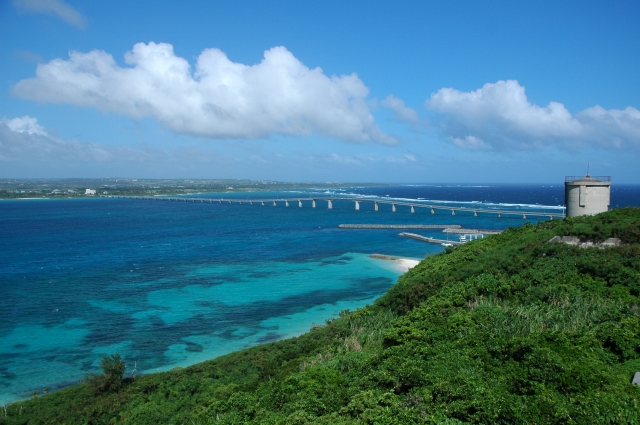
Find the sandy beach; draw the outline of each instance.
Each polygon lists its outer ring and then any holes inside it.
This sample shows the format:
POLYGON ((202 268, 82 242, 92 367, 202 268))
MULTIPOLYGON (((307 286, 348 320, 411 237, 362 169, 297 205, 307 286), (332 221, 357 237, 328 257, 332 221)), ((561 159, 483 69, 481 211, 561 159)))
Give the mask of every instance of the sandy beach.
POLYGON ((401 271, 406 272, 410 269, 416 266, 420 262, 419 260, 403 258, 399 257, 382 254, 372 254, 368 257, 384 260, 393 261, 395 266, 401 271))
POLYGON ((405 272, 419 264, 420 261, 416 260, 408 259, 400 258, 402 259, 395 260, 399 265, 400 268, 405 272))

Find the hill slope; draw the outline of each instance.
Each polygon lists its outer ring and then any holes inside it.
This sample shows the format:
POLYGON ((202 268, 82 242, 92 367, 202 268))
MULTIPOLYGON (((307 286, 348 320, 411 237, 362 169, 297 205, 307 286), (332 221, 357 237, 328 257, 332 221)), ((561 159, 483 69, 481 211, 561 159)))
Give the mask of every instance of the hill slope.
POLYGON ((622 209, 595 216, 527 225, 484 239, 475 241, 426 259, 399 279, 398 283, 372 306, 348 314, 298 338, 259 346, 180 370, 138 377, 116 392, 96 394, 90 385, 81 385, 43 397, 10 405, 0 423, 150 423, 373 424, 446 423, 503 424, 640 423, 640 388, 631 384, 632 375, 640 369, 640 209, 622 209), (547 242, 556 235, 601 241, 610 237, 622 238, 623 245, 611 248, 585 248, 547 242))

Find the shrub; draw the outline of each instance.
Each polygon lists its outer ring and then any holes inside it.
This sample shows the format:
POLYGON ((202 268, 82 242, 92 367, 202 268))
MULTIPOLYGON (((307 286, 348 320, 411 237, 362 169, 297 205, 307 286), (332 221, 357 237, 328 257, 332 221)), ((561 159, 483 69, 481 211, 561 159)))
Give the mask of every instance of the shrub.
POLYGON ((106 355, 101 358, 101 369, 104 374, 91 374, 87 376, 87 380, 91 389, 97 394, 112 391, 116 391, 121 388, 123 380, 123 376, 126 366, 119 354, 113 354, 111 355, 106 355))

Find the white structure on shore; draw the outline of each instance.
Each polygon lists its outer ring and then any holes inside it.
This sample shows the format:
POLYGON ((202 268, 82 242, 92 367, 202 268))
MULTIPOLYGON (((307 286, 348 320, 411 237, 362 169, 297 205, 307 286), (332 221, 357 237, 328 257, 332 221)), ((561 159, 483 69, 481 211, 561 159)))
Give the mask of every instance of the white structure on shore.
POLYGON ((92 189, 86 189, 85 194, 86 195, 94 196, 96 194, 96 190, 92 189))
POLYGON ((565 179, 565 195, 566 217, 574 217, 584 215, 593 215, 608 211, 610 203, 610 196, 611 176, 602 176, 592 177, 588 174, 584 177, 567 176, 565 179))

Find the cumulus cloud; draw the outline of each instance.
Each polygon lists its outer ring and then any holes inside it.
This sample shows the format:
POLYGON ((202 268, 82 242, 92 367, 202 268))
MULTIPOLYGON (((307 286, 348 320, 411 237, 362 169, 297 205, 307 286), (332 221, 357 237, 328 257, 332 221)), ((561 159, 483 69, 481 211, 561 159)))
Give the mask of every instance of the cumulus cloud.
POLYGON ((572 115, 560 102, 550 102, 545 108, 528 102, 524 87, 514 80, 488 83, 476 91, 463 92, 450 88, 442 88, 426 101, 425 106, 436 113, 438 120, 437 124, 442 134, 450 139, 455 145, 465 149, 478 150, 488 149, 505 150, 542 148, 552 146, 564 149, 575 149, 587 147, 616 148, 640 148, 640 111, 631 107, 621 110, 606 110, 598 105, 572 115))
POLYGON ((397 118, 402 121, 410 123, 417 123, 419 120, 418 116, 417 111, 411 108, 406 106, 404 101, 398 98, 393 95, 388 95, 385 99, 380 102, 382 106, 386 107, 394 111, 397 118))
POLYGON ((356 74, 327 77, 320 68, 309 69, 284 47, 275 47, 265 52, 263 60, 257 65, 247 65, 230 61, 220 49, 206 49, 199 56, 192 73, 189 61, 175 55, 171 44, 138 43, 125 56, 126 67, 120 67, 109 53, 96 50, 87 53, 71 52, 69 60, 57 59, 38 65, 35 78, 20 81, 13 88, 13 92, 23 98, 44 102, 63 103, 96 108, 136 118, 154 117, 175 132, 217 138, 264 138, 271 134, 296 135, 317 134, 351 142, 375 142, 385 144, 396 144, 396 139, 379 129, 367 104, 368 89, 356 74))
POLYGON ((31 13, 37 13, 46 14, 58 17, 69 24, 83 29, 86 25, 86 19, 82 14, 66 3, 60 0, 13 0, 13 4, 19 11, 31 13))

